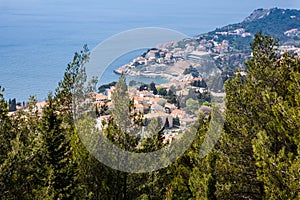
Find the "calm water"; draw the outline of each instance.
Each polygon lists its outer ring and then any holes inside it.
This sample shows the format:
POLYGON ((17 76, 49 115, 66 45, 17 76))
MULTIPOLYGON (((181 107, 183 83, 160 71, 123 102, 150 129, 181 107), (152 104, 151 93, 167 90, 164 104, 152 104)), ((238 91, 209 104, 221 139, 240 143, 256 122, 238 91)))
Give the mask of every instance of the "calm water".
MULTIPOLYGON (((268 8, 272 7, 299 8, 299 3, 295 0, 280 2, 274 0, 252 1, 233 0, 229 1, 220 0, 210 1, 198 1, 194 0, 178 1, 174 0, 158 1, 127 0, 123 1, 112 0, 108 1, 92 0, 83 1, 75 0, 66 0, 62 1, 54 0, 0 0, 0 85, 6 88, 5 98, 15 98, 19 101, 25 100, 31 95, 35 95, 39 100, 43 100, 49 91, 53 91, 58 81, 62 78, 65 67, 72 58, 75 51, 79 51, 85 43, 92 49, 99 43, 112 35, 129 29, 143 27, 161 27, 173 29, 192 36, 209 31, 227 24, 241 21, 255 9, 261 7, 268 8)), ((114 62, 110 69, 122 65, 136 55, 131 55, 114 62)), ((116 75, 108 71, 105 77, 104 82, 116 79, 116 75)))

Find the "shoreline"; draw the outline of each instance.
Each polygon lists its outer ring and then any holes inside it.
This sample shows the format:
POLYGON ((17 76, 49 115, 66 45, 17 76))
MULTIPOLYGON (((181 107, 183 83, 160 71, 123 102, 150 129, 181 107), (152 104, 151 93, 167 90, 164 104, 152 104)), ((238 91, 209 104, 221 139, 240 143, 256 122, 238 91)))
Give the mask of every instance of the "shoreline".
MULTIPOLYGON (((150 73, 145 74, 145 73, 138 72, 132 73, 133 72, 129 73, 125 73, 125 75, 132 77, 139 76, 139 77, 152 78, 157 78, 168 79, 166 80, 171 81, 175 79, 176 79, 176 77, 172 75, 168 74, 164 74, 150 73)), ((119 75, 123 74, 122 73, 116 70, 113 70, 114 73, 119 75)))

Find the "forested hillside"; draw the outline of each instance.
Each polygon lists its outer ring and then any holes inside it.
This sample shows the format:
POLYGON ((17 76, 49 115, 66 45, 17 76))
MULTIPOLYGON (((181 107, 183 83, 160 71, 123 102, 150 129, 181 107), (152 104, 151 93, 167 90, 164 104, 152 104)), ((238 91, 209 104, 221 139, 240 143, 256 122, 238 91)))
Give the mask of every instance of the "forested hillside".
POLYGON ((233 48, 246 52, 244 51, 250 50, 249 42, 253 40, 253 36, 258 32, 262 31, 266 34, 270 35, 280 40, 280 45, 297 45, 299 40, 300 18, 300 14, 299 10, 293 9, 287 9, 273 8, 271 9, 256 9, 253 13, 240 23, 232 24, 217 29, 213 31, 208 33, 208 36, 215 37, 217 34, 218 38, 217 40, 222 41, 222 39, 228 39, 233 48), (233 33, 225 35, 219 34, 226 32, 233 33), (237 31, 244 29, 241 34, 237 31), (249 35, 242 35, 242 33, 249 33, 249 35))
MULTIPOLYGON (((72 94, 76 79, 85 80, 84 65, 88 60, 89 54, 87 48, 76 54, 67 68, 63 78, 54 92, 47 97, 47 105, 40 115, 35 108, 36 102, 34 98, 30 99, 27 109, 12 113, 8 112, 8 106, 3 96, 4 90, 0 92, 0 199, 114 199, 253 199, 300 199, 300 58, 289 53, 279 54, 277 50, 278 44, 274 38, 259 33, 255 37, 251 46, 252 56, 246 63, 247 69, 247 76, 237 75, 225 82, 226 98, 226 118, 222 135, 213 151, 203 158, 199 158, 199 151, 209 125, 210 118, 203 113, 199 113, 199 126, 197 130, 196 137, 189 149, 171 165, 166 168, 148 173, 132 174, 119 171, 110 168, 101 163, 89 153, 79 138, 74 122, 72 110, 72 94)), ((111 120, 105 133, 113 142, 126 149, 143 152, 152 151, 161 147, 162 143, 158 133, 137 148, 133 148, 137 141, 132 140, 131 146, 122 146, 118 138, 129 137, 111 120)), ((116 87, 126 87, 119 82, 116 87)))

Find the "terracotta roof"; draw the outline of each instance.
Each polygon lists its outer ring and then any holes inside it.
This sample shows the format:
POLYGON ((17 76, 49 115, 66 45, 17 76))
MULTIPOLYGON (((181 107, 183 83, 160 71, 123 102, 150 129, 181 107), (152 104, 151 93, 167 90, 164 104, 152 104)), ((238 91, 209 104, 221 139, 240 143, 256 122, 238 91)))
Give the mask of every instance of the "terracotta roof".
POLYGON ((149 53, 155 53, 159 52, 159 50, 150 50, 149 53))
POLYGON ((188 80, 189 82, 198 81, 202 81, 202 78, 201 77, 197 77, 197 78, 190 79, 188 80))
POLYGON ((170 103, 166 103, 165 106, 166 107, 171 108, 175 108, 176 106, 175 105, 170 103))
POLYGON ((133 96, 133 99, 137 101, 143 101, 144 100, 143 97, 135 96, 133 96))
POLYGON ((152 97, 146 96, 145 95, 144 100, 145 100, 149 101, 151 98, 152 97))
POLYGON ((109 97, 103 94, 97 94, 96 96, 96 100, 101 99, 99 100, 103 99, 107 99, 109 97))
POLYGON ((45 107, 48 103, 45 101, 41 101, 43 102, 38 102, 37 101, 36 106, 41 108, 45 107))
POLYGON ((115 89, 115 87, 113 86, 107 91, 109 92, 113 92, 115 89))
POLYGON ((137 108, 143 108, 145 107, 141 104, 135 104, 134 107, 137 108))
POLYGON ((24 108, 22 106, 18 106, 17 104, 16 109, 19 110, 24 108))
POLYGON ((158 102, 163 99, 159 97, 156 97, 151 100, 154 102, 158 102))
POLYGON ((184 114, 184 111, 179 109, 176 109, 172 111, 171 114, 177 115, 181 115, 184 114))

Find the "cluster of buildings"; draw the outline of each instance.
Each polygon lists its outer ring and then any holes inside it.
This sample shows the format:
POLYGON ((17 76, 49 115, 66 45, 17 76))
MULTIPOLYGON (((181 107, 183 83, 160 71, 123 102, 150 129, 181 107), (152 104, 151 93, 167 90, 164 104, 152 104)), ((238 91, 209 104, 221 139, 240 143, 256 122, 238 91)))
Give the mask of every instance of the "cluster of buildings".
POLYGON ((228 31, 216 32, 217 35, 227 36, 230 35, 235 36, 246 37, 251 36, 251 33, 247 32, 246 32, 244 28, 238 28, 240 29, 236 29, 232 31, 228 31))
MULTIPOLYGON (((164 50, 168 51, 177 57, 181 57, 185 59, 185 60, 189 60, 194 62, 198 62, 203 59, 203 56, 209 55, 212 53, 216 53, 221 54, 228 53, 230 49, 229 41, 228 40, 224 40, 220 43, 213 40, 208 40, 204 38, 195 38, 195 40, 190 39, 186 39, 182 42, 185 44, 180 44, 177 42, 172 43, 168 43, 169 46, 165 45, 161 47, 165 49, 164 50)), ((240 34, 240 32, 236 31, 238 32, 234 34, 240 34)), ((247 33, 244 33, 244 36, 247 35, 247 33)))
POLYGON ((34 106, 33 104, 31 110, 29 110, 28 102, 27 105, 23 100, 22 104, 21 102, 16 102, 16 99, 12 99, 11 101, 10 99, 8 103, 9 107, 9 115, 13 115, 15 112, 23 110, 28 112, 35 113, 36 113, 41 116, 43 111, 43 109, 46 105, 47 107, 47 102, 45 101, 36 102, 34 106))
MULTIPOLYGON (((134 112, 142 114, 145 118, 149 119, 159 117, 163 117, 168 118, 169 123, 171 128, 173 128, 173 119, 178 117, 183 123, 183 125, 188 125, 189 115, 185 111, 180 109, 175 105, 171 103, 168 103, 166 99, 165 99, 159 95, 154 95, 152 91, 144 90, 140 91, 136 88, 129 88, 128 93, 134 104, 134 112)), ((95 100, 94 104, 100 109, 104 107, 109 109, 112 105, 112 101, 111 94, 115 87, 110 87, 112 88, 105 93, 107 94, 101 94, 97 93, 95 96, 95 100)), ((98 119, 108 119, 110 115, 108 111, 107 114, 101 115, 98 119)))
MULTIPOLYGON (((132 87, 128 88, 128 93, 133 103, 133 109, 135 113, 141 114, 144 120, 150 121, 155 118, 160 118, 165 124, 167 120, 168 126, 165 130, 165 138, 164 142, 169 141, 173 139, 178 137, 178 133, 182 132, 193 123, 197 120, 197 116, 189 114, 184 108, 178 108, 176 104, 170 103, 162 96, 157 94, 153 94, 153 91, 149 90, 144 90, 140 91, 139 89, 132 87)), ((98 110, 105 109, 106 111, 101 111, 102 114, 98 116, 97 120, 99 125, 98 128, 102 129, 105 124, 107 124, 111 118, 111 111, 113 103, 112 100, 112 94, 116 88, 113 86, 103 94, 99 93, 95 94, 95 99, 94 103, 98 110)), ((161 86, 168 88, 172 85, 175 87, 176 85, 176 95, 181 96, 188 95, 189 91, 189 87, 192 88, 191 83, 194 81, 198 81, 202 78, 195 78, 191 77, 190 79, 184 81, 174 80, 161 86)), ((206 92, 204 88, 198 88, 202 92, 206 92)))
POLYGON ((177 62, 184 59, 179 55, 175 55, 171 52, 166 51, 154 48, 152 49, 151 49, 144 55, 139 56, 136 58, 132 60, 133 61, 123 66, 118 69, 114 70, 115 72, 119 74, 123 73, 127 74, 126 73, 139 66, 144 66, 148 65, 161 64, 169 65, 177 62))
POLYGON ((289 37, 299 36, 300 34, 300 32, 298 28, 293 28, 295 29, 291 29, 284 32, 284 36, 285 35, 289 37))
POLYGON ((293 45, 283 45, 285 46, 280 46, 279 49, 281 54, 286 53, 284 52, 289 52, 294 55, 300 56, 300 48, 293 45))

